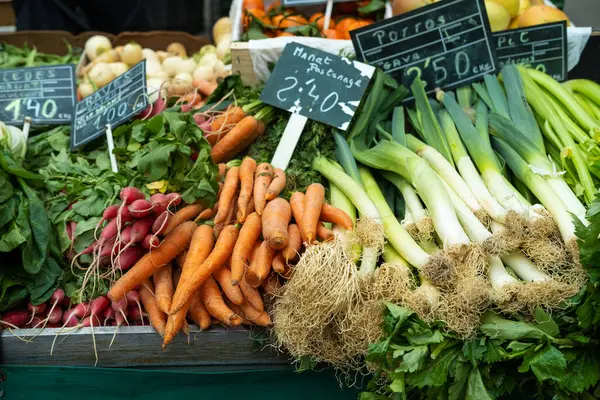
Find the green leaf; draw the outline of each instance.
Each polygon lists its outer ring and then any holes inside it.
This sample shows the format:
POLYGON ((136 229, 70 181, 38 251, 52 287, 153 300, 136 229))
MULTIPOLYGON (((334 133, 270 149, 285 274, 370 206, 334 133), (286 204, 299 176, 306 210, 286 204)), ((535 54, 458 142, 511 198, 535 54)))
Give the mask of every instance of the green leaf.
POLYGON ((407 376, 407 379, 410 385, 420 388, 428 386, 440 386, 446 383, 450 366, 459 354, 460 350, 455 347, 444 352, 435 362, 435 363, 422 370, 407 376))
POLYGON ((478 368, 474 368, 469 375, 467 390, 465 396, 465 400, 493 400, 486 389, 484 384, 480 373, 478 368))
POLYGON ((532 347, 534 345, 531 343, 524 343, 516 341, 511 341, 507 347, 507 349, 511 350, 514 352, 522 352, 532 347))
POLYGON ((7 174, 0 170, 0 188, 3 188, 0 192, 0 203, 2 203, 9 199, 13 196, 14 192, 14 188, 7 174))
POLYGON ((19 196, 15 195, 0 205, 0 229, 10 222, 16 218, 17 214, 19 200, 19 196))
POLYGON ((401 324, 409 318, 413 313, 414 312, 408 309, 386 301, 384 303, 387 309, 392 316, 397 319, 400 324, 401 324))
POLYGON ((48 300, 58 286, 58 278, 60 277, 62 270, 56 261, 51 257, 49 257, 41 271, 25 281, 25 285, 30 294, 30 301, 35 305, 40 304, 48 300))
POLYGON ((406 390, 405 379, 404 374, 398 374, 399 376, 395 378, 389 386, 390 390, 395 393, 406 394, 406 390))
POLYGON ((464 397, 470 375, 471 367, 468 363, 455 363, 451 372, 454 382, 449 386, 448 391, 448 400, 462 400, 464 397))
POLYGON ((28 290, 23 286, 23 282, 15 278, 11 278, 0 273, 0 311, 4 311, 12 308, 18 304, 24 302, 28 296, 28 290))
POLYGON ((481 332, 493 339, 511 340, 530 339, 540 339, 545 337, 546 333, 532 324, 516 321, 509 320, 492 313, 487 313, 482 319, 482 324, 480 327, 481 332))
POLYGON ((29 240, 30 234, 28 211, 28 200, 22 198, 17 211, 17 216, 8 226, 8 231, 0 236, 0 252, 6 253, 12 251, 22 244, 29 240))
POLYGON ((547 333, 549 336, 556 337, 560 334, 560 330, 558 326, 548 313, 541 309, 542 308, 537 307, 535 311, 535 320, 537 327, 547 333))
POLYGON ((405 335, 409 342, 414 345, 421 345, 441 343, 444 339, 444 335, 438 330, 433 330, 427 329, 414 335, 410 334, 405 335))
POLYGON ((473 362, 477 361, 482 360, 487 350, 486 343, 486 339, 482 338, 483 339, 473 339, 468 341, 463 344, 463 348, 462 350, 465 357, 469 360, 473 362))
POLYGON ((177 149, 176 145, 172 143, 163 143, 156 146, 152 146, 150 152, 146 153, 139 161, 138 168, 145 176, 149 182, 162 179, 167 175, 171 153, 177 149))
POLYGON ((572 361, 568 363, 567 374, 562 377, 560 384, 571 392, 579 393, 590 388, 597 384, 600 379, 600 361, 597 354, 598 348, 578 351, 576 358, 572 361))
POLYGON ((28 240, 22 252, 23 267, 26 272, 30 274, 37 274, 45 263, 49 248, 50 240, 52 233, 52 226, 45 210, 44 204, 35 193, 24 181, 20 180, 20 184, 26 195, 29 201, 29 222, 32 235, 28 240))
POLYGON ((106 207, 105 206, 104 199, 97 195, 94 190, 90 190, 85 192, 84 197, 79 200, 72 205, 72 210, 84 217, 95 217, 102 214, 102 213, 106 207))
POLYGON ((562 353, 554 347, 550 345, 546 345, 537 351, 531 351, 526 354, 521 365, 518 369, 519 372, 524 373, 530 370, 534 373, 539 380, 549 380, 560 381, 566 373, 566 369, 567 365, 566 360, 562 353))
POLYGON ((429 353, 428 346, 418 346, 411 351, 404 354, 401 365, 396 369, 396 372, 409 372, 411 373, 422 369, 424 365, 426 357, 429 353))
POLYGON ((502 341, 498 340, 486 340, 486 352, 483 361, 487 363, 495 363, 501 361, 505 358, 506 354, 505 350, 501 346, 502 341))

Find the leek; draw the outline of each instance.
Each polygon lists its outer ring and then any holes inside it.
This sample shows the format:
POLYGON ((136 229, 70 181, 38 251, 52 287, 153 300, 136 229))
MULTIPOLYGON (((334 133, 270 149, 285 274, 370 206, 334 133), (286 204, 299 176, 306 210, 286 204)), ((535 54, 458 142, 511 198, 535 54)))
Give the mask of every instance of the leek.
POLYGON ((597 105, 600 105, 600 85, 593 81, 584 79, 574 79, 563 83, 562 86, 568 91, 572 93, 578 93, 584 96, 590 100, 597 105))
POLYGON ((509 108, 507 99, 503 89, 499 82, 497 77, 493 75, 485 75, 484 78, 485 84, 490 97, 492 103, 492 107, 490 107, 492 110, 508 119, 509 117, 509 108))

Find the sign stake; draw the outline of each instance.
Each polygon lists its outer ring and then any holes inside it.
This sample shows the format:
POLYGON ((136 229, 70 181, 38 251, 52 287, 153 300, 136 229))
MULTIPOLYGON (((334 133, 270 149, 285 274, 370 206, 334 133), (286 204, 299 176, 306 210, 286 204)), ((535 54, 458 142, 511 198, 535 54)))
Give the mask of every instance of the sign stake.
POLYGON ((280 140, 272 160, 271 163, 275 168, 286 169, 290 161, 298 141, 308 120, 308 118, 299 114, 292 113, 280 140))
POLYGON ((116 158, 113 152, 114 150, 114 144, 112 131, 110 123, 105 126, 107 140, 109 157, 110 158, 111 168, 114 173, 118 173, 119 172, 116 158))
POLYGON ((30 117, 25 117, 24 120, 23 129, 22 131, 26 142, 28 139, 29 133, 32 120, 30 117))
POLYGON ((330 22, 333 8, 333 0, 328 0, 327 2, 325 16, 324 25, 323 29, 325 30, 329 29, 330 22))

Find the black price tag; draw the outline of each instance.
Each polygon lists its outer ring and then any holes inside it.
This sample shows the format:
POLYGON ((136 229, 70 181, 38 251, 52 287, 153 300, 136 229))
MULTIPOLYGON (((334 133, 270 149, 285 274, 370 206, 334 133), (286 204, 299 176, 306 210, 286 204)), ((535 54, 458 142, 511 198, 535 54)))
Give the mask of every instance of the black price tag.
POLYGON ((559 22, 493 33, 500 67, 509 64, 520 64, 543 72, 560 81, 566 80, 568 71, 567 67, 568 57, 567 28, 566 21, 559 22))
POLYGON ((360 103, 375 69, 371 66, 296 43, 288 43, 284 49, 260 97, 261 102, 289 111, 343 130, 347 129, 354 114, 360 103))
MULTIPOLYGON (((283 0, 283 4, 284 6, 289 7, 307 5, 325 4, 329 1, 325 0, 283 0)), ((350 2, 355 0, 335 0, 336 3, 345 2, 350 2)))
POLYGON ((145 59, 126 72, 92 94, 76 104, 76 114, 73 120, 71 138, 71 148, 75 149, 103 135, 107 124, 114 128, 148 107, 148 101, 146 87, 146 68, 145 59))
POLYGON ((484 0, 445 0, 350 32, 358 59, 378 67, 408 87, 417 76, 423 80, 428 94, 438 88, 450 88, 462 86, 480 79, 485 75, 496 71, 498 64, 485 6, 484 0))
POLYGON ((57 65, 55 66, 48 66, 0 70, 0 121, 10 125, 23 125, 24 117, 30 117, 33 125, 41 125, 67 124, 73 120, 73 112, 76 100, 75 65, 57 65))

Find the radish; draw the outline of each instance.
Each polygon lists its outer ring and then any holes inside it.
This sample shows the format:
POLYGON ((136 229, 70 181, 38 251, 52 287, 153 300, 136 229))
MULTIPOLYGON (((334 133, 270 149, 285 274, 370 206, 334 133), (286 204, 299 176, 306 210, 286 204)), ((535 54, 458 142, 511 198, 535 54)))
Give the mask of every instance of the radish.
POLYGON ((126 270, 130 268, 143 256, 145 252, 143 250, 140 246, 133 246, 126 249, 118 256, 115 261, 115 265, 122 270, 126 270))
POLYGON ((142 245, 145 249, 150 250, 159 246, 160 242, 159 238, 155 235, 151 234, 148 234, 144 239, 142 243, 142 245))
POLYGON ((63 325, 61 328, 68 327, 72 327, 77 325, 79 321, 75 308, 71 308, 64 312, 62 317, 63 325))
POLYGON ((142 241, 144 238, 150 231, 154 222, 154 218, 150 217, 146 217, 137 221, 132 225, 130 242, 128 244, 130 245, 142 241))
POLYGON ((128 208, 131 215, 135 218, 141 218, 145 217, 151 213, 153 209, 153 203, 145 199, 138 199, 131 203, 128 208))
POLYGON ((104 326, 106 326, 108 322, 114 320, 115 316, 115 311, 110 307, 109 307, 103 312, 104 326))
MULTIPOLYGON (((96 316, 87 316, 89 317, 85 317, 79 325, 79 327, 90 327, 93 329, 94 326, 100 326, 101 324, 100 319, 96 316)), ((98 360, 96 354, 96 364, 98 360)))
POLYGON ((121 190, 120 194, 120 198, 123 202, 122 206, 123 205, 128 205, 139 199, 144 199, 145 197, 144 193, 140 190, 134 187, 129 186, 131 187, 126 187, 121 190))
POLYGON ((90 315, 92 316, 96 316, 103 313, 107 308, 108 310, 111 304, 111 303, 108 297, 104 296, 99 296, 91 302, 90 307, 90 315))
POLYGON ((142 307, 140 301, 141 301, 141 297, 138 291, 132 290, 126 294, 125 298, 127 299, 127 303, 129 307, 128 310, 128 315, 133 317, 143 315, 142 307), (134 312, 131 312, 133 308, 134 312), (137 308, 134 306, 137 305, 137 308))
POLYGON ((145 316, 143 312, 139 309, 135 307, 129 307, 128 311, 128 315, 132 321, 138 321, 142 322, 142 325, 144 325, 144 318, 145 316))
POLYGON ((158 215, 165 211, 167 209, 169 202, 167 195, 160 193, 156 193, 150 197, 150 201, 152 202, 153 206, 153 210, 156 215, 158 215))
POLYGON ((117 303, 112 302, 112 306, 115 311, 115 321, 111 325, 116 327, 116 329, 109 345, 109 349, 113 343, 119 328, 121 326, 125 323, 129 324, 126 313, 127 309, 126 304, 126 299, 124 298, 117 303), (115 310, 115 304, 119 304, 119 310, 115 310), (124 308, 121 308, 121 306, 124 301, 124 308))
POLYGON ((182 199, 181 195, 175 192, 167 194, 167 199, 169 200, 169 204, 173 204, 173 205, 177 206, 181 203, 182 199))
POLYGON ((59 324, 62 318, 63 313, 61 309, 59 308, 55 308, 49 312, 47 318, 48 326, 51 324, 59 324))
POLYGON ((58 323, 54 323, 50 324, 47 324, 46 328, 60 328, 60 324, 58 323))
POLYGON ((170 213, 168 212, 170 211, 163 211, 154 222, 153 226, 152 227, 152 232, 156 235, 161 235, 165 228, 166 228, 170 213))
POLYGON ((33 317, 25 326, 25 328, 31 329, 35 329, 36 328, 41 324, 43 323, 43 320, 41 318, 37 317, 33 317))
POLYGON ((27 323, 28 325, 32 323, 33 319, 36 318, 36 314, 38 314, 43 313, 46 309, 46 303, 42 303, 38 305, 33 305, 30 301, 28 304, 28 312, 31 313, 31 318, 27 323))
POLYGON ((131 233, 132 225, 129 225, 125 227, 121 233, 121 242, 124 244, 128 244, 131 239, 131 233))
POLYGON ((14 311, 10 311, 5 314, 0 321, 0 326, 11 328, 20 328, 24 327, 29 319, 29 316, 26 310, 14 310, 14 311))
POLYGON ((98 252, 99 257, 106 257, 110 256, 113 251, 113 248, 115 244, 115 239, 113 238, 105 242, 99 253, 98 252))

